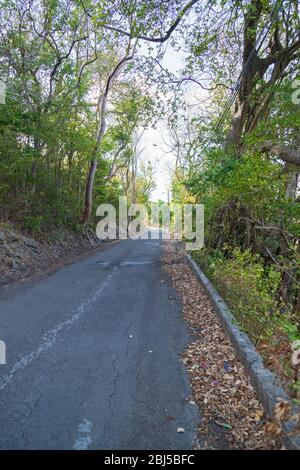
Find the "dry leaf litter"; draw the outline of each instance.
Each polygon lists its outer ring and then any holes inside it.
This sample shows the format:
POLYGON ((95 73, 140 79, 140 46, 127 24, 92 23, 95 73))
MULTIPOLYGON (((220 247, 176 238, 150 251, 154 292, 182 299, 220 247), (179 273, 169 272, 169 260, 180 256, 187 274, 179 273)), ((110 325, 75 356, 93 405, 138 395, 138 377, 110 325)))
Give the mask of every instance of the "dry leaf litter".
POLYGON ((199 281, 189 265, 182 250, 176 249, 165 253, 162 261, 163 267, 170 277, 174 287, 181 297, 183 308, 183 315, 189 326, 193 335, 193 341, 186 349, 183 355, 183 361, 188 371, 191 381, 194 400, 199 407, 201 415, 201 421, 198 433, 198 447, 205 449, 227 448, 234 449, 271 449, 278 448, 279 444, 265 436, 264 426, 267 421, 261 405, 251 384, 244 367, 235 355, 233 348, 222 327, 212 306, 199 281))

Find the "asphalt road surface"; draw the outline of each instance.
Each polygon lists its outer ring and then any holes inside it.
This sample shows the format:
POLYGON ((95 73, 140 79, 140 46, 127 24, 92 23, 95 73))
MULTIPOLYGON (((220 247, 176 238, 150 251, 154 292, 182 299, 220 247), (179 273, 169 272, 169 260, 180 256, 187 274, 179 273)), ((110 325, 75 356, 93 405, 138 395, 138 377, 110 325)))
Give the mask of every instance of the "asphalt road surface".
POLYGON ((60 269, 50 276, 0 288, 0 339, 6 342, 8 364, 0 366, 0 449, 150 449, 191 449, 199 419, 197 407, 188 401, 191 391, 187 375, 179 356, 189 340, 187 327, 182 318, 180 302, 160 265, 160 258, 166 243, 159 240, 130 240, 117 243, 84 259, 60 269), (178 427, 186 429, 182 434, 177 432, 178 427))

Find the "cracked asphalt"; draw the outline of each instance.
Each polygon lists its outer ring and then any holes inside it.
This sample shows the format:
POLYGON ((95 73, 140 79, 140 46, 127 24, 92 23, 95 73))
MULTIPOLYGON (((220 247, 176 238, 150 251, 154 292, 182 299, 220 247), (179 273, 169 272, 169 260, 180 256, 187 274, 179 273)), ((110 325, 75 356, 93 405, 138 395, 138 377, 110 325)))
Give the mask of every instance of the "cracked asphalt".
POLYGON ((189 401, 191 389, 180 355, 189 340, 189 332, 182 318, 180 301, 160 266, 160 258, 163 251, 172 248, 172 244, 159 240, 128 240, 113 245, 102 251, 69 265, 46 277, 2 287, 0 291, 0 337, 7 345, 7 365, 0 365, 0 449, 66 449, 145 450, 192 449, 199 418, 198 408, 189 401), (178 427, 186 429, 182 434, 177 432, 178 427))

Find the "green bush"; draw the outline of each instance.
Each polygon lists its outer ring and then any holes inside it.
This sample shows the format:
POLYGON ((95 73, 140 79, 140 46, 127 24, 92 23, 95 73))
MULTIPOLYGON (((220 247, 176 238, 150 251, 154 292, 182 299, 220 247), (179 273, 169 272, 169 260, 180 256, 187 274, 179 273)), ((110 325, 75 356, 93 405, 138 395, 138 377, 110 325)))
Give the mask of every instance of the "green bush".
POLYGON ((243 251, 237 248, 231 250, 226 246, 220 251, 209 252, 205 250, 193 253, 194 258, 212 281, 229 306, 243 330, 247 332, 255 344, 266 341, 273 344, 277 343, 284 339, 293 340, 297 337, 297 327, 289 310, 282 313, 281 306, 276 294, 279 288, 282 274, 272 266, 265 266, 261 258, 257 255, 253 255, 249 250, 243 251))

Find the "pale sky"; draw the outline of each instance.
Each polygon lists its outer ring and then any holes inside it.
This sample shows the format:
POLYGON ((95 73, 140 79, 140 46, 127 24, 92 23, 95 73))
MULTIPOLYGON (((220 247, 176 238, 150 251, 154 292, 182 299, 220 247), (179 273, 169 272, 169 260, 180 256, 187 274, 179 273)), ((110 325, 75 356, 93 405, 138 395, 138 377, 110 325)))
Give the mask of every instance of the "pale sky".
MULTIPOLYGON (((155 171, 155 178, 156 188, 151 195, 151 199, 155 201, 159 199, 163 200, 167 202, 167 193, 171 185, 171 174, 170 169, 174 168, 175 158, 169 152, 165 144, 168 140, 168 133, 166 125, 166 122, 162 121, 157 124, 157 129, 150 128, 144 132, 141 143, 141 147, 145 148, 143 157, 145 161, 150 161, 155 171)), ((183 56, 178 53, 169 46, 167 46, 163 62, 163 66, 171 72, 175 72, 183 66, 183 56)), ((147 50, 145 46, 144 54, 147 50)))
POLYGON ((165 127, 165 123, 163 122, 159 124, 158 129, 150 129, 146 130, 142 138, 142 144, 145 149, 143 157, 145 161, 150 161, 154 169, 156 188, 152 193, 151 198, 154 202, 159 199, 167 201, 167 192, 171 185, 171 174, 170 169, 174 168, 175 158, 171 154, 165 152, 166 146, 163 139, 167 140, 168 136, 168 133, 165 127))
MULTIPOLYGON (((175 156, 170 153, 170 149, 167 147, 168 139, 167 121, 162 121, 157 124, 156 129, 151 128, 145 131, 141 140, 141 147, 145 149, 142 157, 144 161, 150 161, 155 171, 155 178, 156 188, 152 193, 151 198, 154 202, 159 199, 163 200, 167 203, 168 191, 171 187, 171 182, 172 170, 175 164, 175 156)), ((181 69, 184 64, 184 58, 183 54, 176 51, 167 44, 163 63, 163 67, 174 73, 181 69)), ((196 84, 186 83, 184 92, 186 103, 194 103, 208 97, 208 94, 196 84)), ((147 45, 142 47, 142 52, 147 55, 147 45)), ((193 108, 193 112, 197 114, 200 105, 195 105, 198 107, 193 108)))

